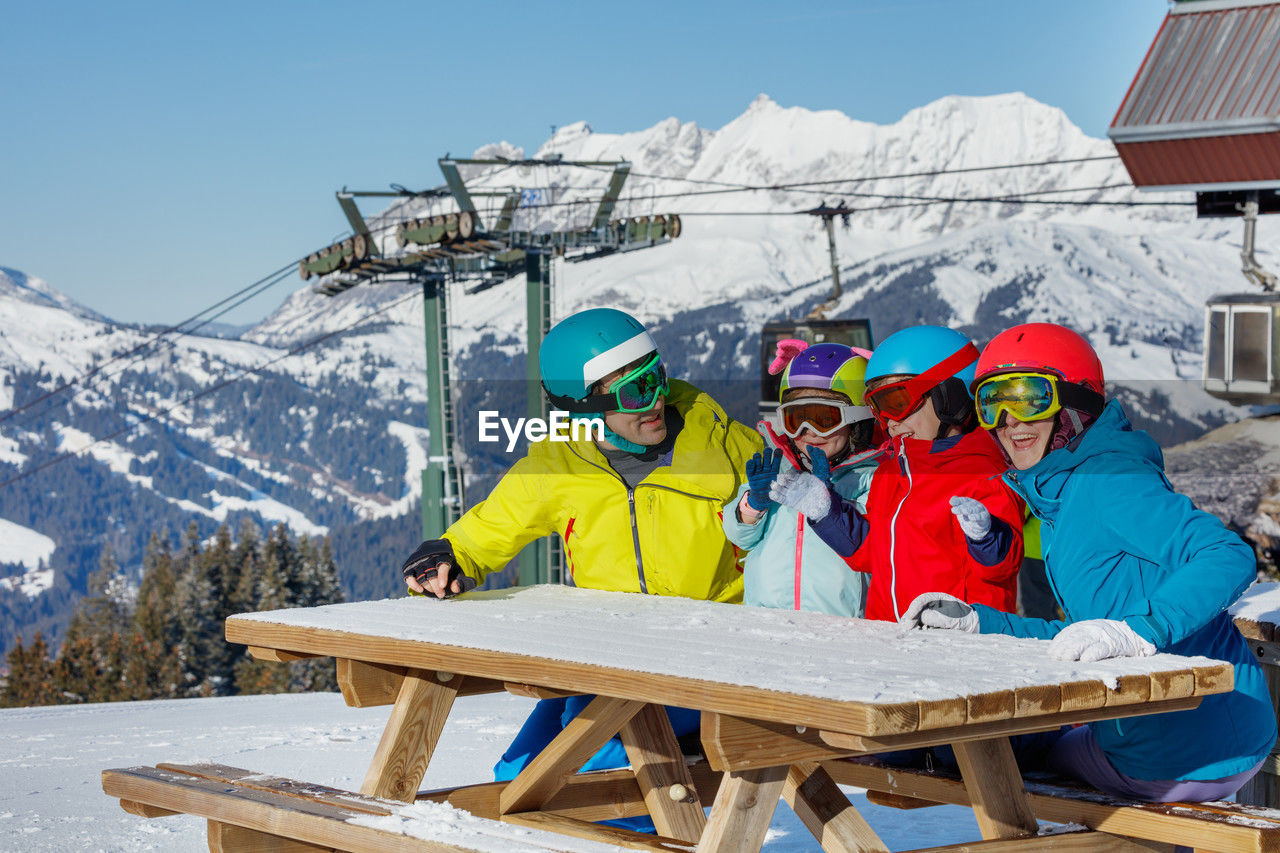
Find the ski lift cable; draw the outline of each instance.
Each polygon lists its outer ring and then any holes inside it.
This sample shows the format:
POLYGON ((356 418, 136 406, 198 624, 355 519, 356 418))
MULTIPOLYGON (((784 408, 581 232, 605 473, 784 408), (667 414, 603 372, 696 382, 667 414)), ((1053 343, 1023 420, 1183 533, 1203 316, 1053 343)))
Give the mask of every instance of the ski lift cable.
POLYGON ((1084 163, 1119 159, 1117 155, 1096 155, 1087 157, 1024 162, 1018 163, 930 170, 883 175, 873 175, 849 178, 796 182, 768 185, 758 185, 703 179, 631 172, 631 176, 653 178, 712 186, 761 190, 781 190, 793 188, 823 186, 836 184, 937 176, 956 174, 1084 163))
MULTIPOLYGON (((896 204, 862 207, 845 207, 827 208, 825 212, 835 215, 866 213, 905 208, 928 206, 938 204, 985 203, 1032 205, 1140 207, 1194 207, 1195 202, 1153 201, 1116 201, 1049 199, 991 198, 962 198, 913 201, 896 204)), ((704 216, 779 216, 812 215, 811 210, 766 210, 762 211, 692 211, 674 213, 682 218, 704 216)))
MULTIPOLYGON (((126 357, 128 353, 115 357, 92 371, 77 378, 0 418, 1 423, 62 391, 81 385, 80 390, 72 392, 67 402, 75 400, 82 391, 86 391, 94 387, 98 379, 108 379, 118 377, 140 361, 174 347, 181 338, 195 331, 256 297, 285 278, 293 267, 287 267, 273 280, 268 282, 189 329, 172 338, 161 340, 154 338, 145 344, 159 344, 153 349, 147 350, 140 345, 129 352, 138 353, 118 370, 109 374, 104 370, 112 363, 126 357)), ((54 404, 50 403, 42 412, 32 414, 32 418, 46 414, 54 404)), ((32 419, 26 419, 21 423, 29 424, 32 419)))
POLYGON ((348 325, 322 334, 303 344, 297 346, 255 367, 246 369, 235 375, 199 392, 194 393, 164 409, 102 437, 74 451, 68 451, 0 482, 0 490, 42 471, 80 455, 91 448, 114 439, 164 417, 178 408, 222 389, 252 375, 256 375, 285 358, 298 354, 324 341, 355 328, 372 318, 421 296, 420 292, 415 292, 368 313, 348 325))
POLYGON ((48 399, 91 379, 100 374, 109 366, 131 356, 135 356, 118 374, 148 354, 146 350, 166 339, 167 334, 178 333, 166 341, 171 346, 178 340, 192 333, 249 300, 259 295, 284 280, 289 272, 296 269, 297 261, 282 267, 195 314, 161 331, 127 351, 117 355, 38 397, 0 416, 0 424, 4 423, 21 413, 48 399), (206 318, 188 328, 183 327, 238 297, 243 298, 214 315, 206 318))
MULTIPOLYGON (((921 196, 896 193, 865 193, 828 191, 822 195, 850 195, 859 197, 909 201, 925 201, 929 203, 959 203, 973 201, 994 201, 1012 203, 1030 203, 1086 205, 1091 204, 1133 206, 1184 206, 1187 202, 1101 201, 1079 201, 1055 200, 1033 201, 1028 197, 1040 195, 1076 192, 1094 192, 1106 190, 1131 188, 1131 184, 1105 184, 1085 187, 1068 187, 1029 191, 998 196, 921 196)), ((631 196, 619 199, 617 204, 647 202, 652 198, 685 198, 706 195, 745 192, 758 192, 762 189, 729 189, 660 194, 653 196, 631 196)), ((546 204, 526 206, 543 208, 561 206, 571 202, 555 202, 546 204)), ((808 212, 791 210, 771 212, 776 215, 782 215, 808 212)), ((714 212, 706 211, 696 215, 714 215, 714 212)), ((864 208, 850 211, 857 212, 878 208, 864 208)))

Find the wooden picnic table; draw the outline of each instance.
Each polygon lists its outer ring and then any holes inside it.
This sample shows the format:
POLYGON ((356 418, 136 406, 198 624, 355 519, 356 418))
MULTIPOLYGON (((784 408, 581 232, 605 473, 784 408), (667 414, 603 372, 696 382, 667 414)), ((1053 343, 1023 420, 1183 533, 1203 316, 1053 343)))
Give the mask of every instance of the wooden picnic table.
MULTIPOLYGON (((1068 847, 1065 836, 1041 838, 1007 737, 1088 721, 1193 708, 1203 696, 1232 689, 1232 668, 1222 662, 1168 655, 1085 663, 1050 660, 1043 641, 936 631, 903 631, 893 624, 672 598, 543 586, 478 592, 446 601, 409 598, 237 615, 226 621, 226 637, 265 659, 335 656, 345 699, 352 705, 395 704, 360 793, 408 802, 414 799, 456 696, 502 689, 537 697, 593 693, 596 698, 515 780, 429 794, 485 817, 616 843, 624 836, 587 821, 648 812, 658 828, 657 846, 677 840, 704 850, 759 850, 779 798, 784 797, 827 850, 886 850, 820 763, 836 758, 944 744, 952 745, 984 839, 1014 839, 1013 848, 1068 847), (660 706, 682 706, 702 711, 702 742, 708 762, 688 764, 660 706), (574 774, 606 740, 620 731, 632 770, 574 774)), ((1092 842, 1076 838, 1072 849, 1086 849, 1112 837, 1091 832, 1092 842)))

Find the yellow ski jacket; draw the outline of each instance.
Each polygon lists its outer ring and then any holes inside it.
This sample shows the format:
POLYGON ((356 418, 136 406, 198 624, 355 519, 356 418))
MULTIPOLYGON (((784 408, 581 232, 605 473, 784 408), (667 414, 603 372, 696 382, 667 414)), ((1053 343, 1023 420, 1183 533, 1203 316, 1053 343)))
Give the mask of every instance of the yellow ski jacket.
POLYGON ((684 419, 668 464, 658 467, 631 491, 589 437, 576 441, 539 441, 502 477, 487 499, 472 508, 445 532, 462 571, 479 581, 507 564, 529 541, 554 533, 561 536, 572 581, 582 588, 667 595, 738 603, 743 594, 740 554, 724 536, 720 512, 745 480, 745 462, 762 448, 762 438, 752 430, 728 417, 715 400, 686 382, 671 379, 667 401, 684 419))

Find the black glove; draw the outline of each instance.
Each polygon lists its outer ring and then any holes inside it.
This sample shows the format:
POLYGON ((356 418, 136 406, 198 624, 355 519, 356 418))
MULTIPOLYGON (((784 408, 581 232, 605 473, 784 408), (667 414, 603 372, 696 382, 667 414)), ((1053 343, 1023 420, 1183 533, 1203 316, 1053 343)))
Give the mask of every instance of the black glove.
POLYGON ((461 592, 465 592, 476 587, 476 581, 463 573, 456 563, 456 559, 450 543, 442 538, 423 541, 402 566, 402 573, 406 579, 412 578, 425 587, 427 581, 437 578, 439 568, 443 565, 448 573, 444 597, 450 597, 458 593, 451 592, 454 580, 461 582, 461 592))

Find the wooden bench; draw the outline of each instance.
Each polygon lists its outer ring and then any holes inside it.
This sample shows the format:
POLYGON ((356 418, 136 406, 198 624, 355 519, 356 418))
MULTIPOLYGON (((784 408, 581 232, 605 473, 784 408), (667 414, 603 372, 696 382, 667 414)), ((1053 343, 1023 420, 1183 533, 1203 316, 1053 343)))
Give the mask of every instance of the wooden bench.
POLYGON ((508 849, 573 851, 606 853, 628 848, 691 852, 693 844, 638 834, 627 830, 583 824, 594 838, 611 837, 614 843, 581 839, 572 819, 534 814, 503 822, 479 817, 438 801, 410 804, 215 764, 184 765, 164 764, 157 766, 105 770, 102 775, 104 793, 120 798, 122 808, 132 814, 150 818, 185 813, 207 818, 209 846, 212 853, 249 850, 276 853, 311 853, 315 851, 484 851, 508 849))
MULTIPOLYGON (((1057 777, 1031 774, 1024 778, 1033 813, 1038 820, 1083 826, 1093 830, 1165 845, 1181 845, 1204 851, 1263 853, 1280 850, 1280 810, 1228 802, 1194 803, 1146 803, 1115 797, 1057 777)), ((869 802, 900 808, 918 808, 941 804, 973 805, 962 778, 946 772, 889 766, 871 757, 824 762, 822 766, 838 783, 867 788, 869 802)), ((1168 849, 1159 845, 1150 849, 1168 849)))

